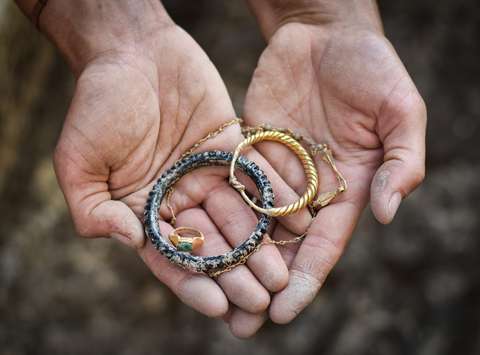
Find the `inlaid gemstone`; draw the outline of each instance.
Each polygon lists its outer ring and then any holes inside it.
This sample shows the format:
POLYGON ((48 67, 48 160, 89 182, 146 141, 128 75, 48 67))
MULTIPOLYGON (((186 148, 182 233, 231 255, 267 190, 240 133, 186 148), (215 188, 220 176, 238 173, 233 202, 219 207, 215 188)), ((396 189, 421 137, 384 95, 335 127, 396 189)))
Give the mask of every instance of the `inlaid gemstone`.
POLYGON ((178 243, 176 247, 178 251, 185 252, 192 252, 193 248, 193 244, 190 242, 182 241, 178 243))

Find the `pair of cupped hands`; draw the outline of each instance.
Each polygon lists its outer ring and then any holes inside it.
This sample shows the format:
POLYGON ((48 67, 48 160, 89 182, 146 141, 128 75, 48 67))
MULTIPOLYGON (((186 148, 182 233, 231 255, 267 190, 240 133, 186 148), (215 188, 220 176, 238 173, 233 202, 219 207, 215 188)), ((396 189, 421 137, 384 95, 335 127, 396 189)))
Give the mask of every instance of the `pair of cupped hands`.
MULTIPOLYGON (((254 334, 268 318, 277 323, 289 323, 312 301, 342 253, 366 204, 370 202, 373 213, 381 223, 390 223, 402 201, 424 178, 426 112, 424 103, 402 63, 384 34, 375 4, 370 1, 357 2, 349 9, 349 1, 316 11, 295 11, 294 6, 277 9, 252 1, 250 5, 268 42, 255 70, 245 100, 242 117, 247 126, 266 124, 290 129, 319 143, 327 143, 333 151, 337 165, 348 181, 348 189, 313 219, 307 211, 277 219, 270 233, 272 240, 290 239, 308 230, 304 243, 282 247, 266 244, 243 265, 214 279, 186 271, 171 264, 145 239, 142 216, 147 196, 154 183, 192 144, 236 115, 224 83, 215 67, 197 43, 171 20, 159 2, 103 1, 100 6, 94 1, 69 3, 51 0, 43 11, 40 25, 65 56, 77 78, 75 91, 54 156, 55 169, 78 233, 85 237, 110 236, 134 248, 156 277, 186 304, 209 317, 224 318, 235 336, 246 337, 254 334)), ((254 229, 258 218, 228 182, 226 168, 202 168, 180 179, 172 199, 178 225, 196 227, 206 235, 206 243, 199 252, 202 256, 221 254, 244 241, 254 229)), ((304 191, 306 181, 301 164, 293 153, 279 143, 260 143, 243 154, 260 165, 273 184, 277 206, 296 200, 304 191)), ((239 125, 233 125, 198 149, 232 151, 243 138, 239 125)), ((327 165, 316 158, 320 179, 320 192, 336 188, 336 182, 327 165)), ((160 226, 165 236, 171 231, 169 210, 162 207, 160 226)))

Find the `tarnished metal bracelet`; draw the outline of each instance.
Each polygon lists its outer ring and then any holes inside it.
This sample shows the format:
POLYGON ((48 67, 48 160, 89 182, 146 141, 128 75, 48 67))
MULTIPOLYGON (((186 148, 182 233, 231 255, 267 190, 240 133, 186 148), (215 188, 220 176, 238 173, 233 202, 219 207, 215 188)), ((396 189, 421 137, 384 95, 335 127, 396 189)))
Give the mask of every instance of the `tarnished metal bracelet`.
POLYGON ((230 183, 242 196, 249 206, 258 212, 274 217, 281 216, 285 216, 297 212, 312 202, 318 190, 318 176, 315 164, 306 149, 291 135, 279 130, 273 129, 269 130, 263 130, 249 136, 236 147, 230 167, 230 183), (245 186, 239 182, 235 175, 235 163, 242 150, 246 147, 265 140, 274 141, 284 144, 294 152, 300 160, 304 169, 307 181, 307 185, 305 193, 295 202, 285 206, 268 208, 258 206, 249 198, 245 191, 245 186))
MULTIPOLYGON (((192 271, 208 273, 208 275, 215 276, 228 269, 245 262, 248 257, 259 248, 269 225, 271 217, 261 213, 255 229, 247 240, 232 250, 222 255, 201 257, 180 251, 169 243, 161 234, 158 221, 160 205, 171 187, 183 176, 194 169, 206 166, 228 166, 232 160, 232 153, 220 151, 212 151, 200 153, 190 154, 178 161, 158 179, 149 194, 145 208, 144 217, 145 232, 154 246, 174 264, 192 271)), ((236 159, 236 166, 246 173, 254 182, 259 190, 263 207, 267 209, 273 207, 274 194, 270 182, 265 174, 257 165, 241 156, 236 159)))

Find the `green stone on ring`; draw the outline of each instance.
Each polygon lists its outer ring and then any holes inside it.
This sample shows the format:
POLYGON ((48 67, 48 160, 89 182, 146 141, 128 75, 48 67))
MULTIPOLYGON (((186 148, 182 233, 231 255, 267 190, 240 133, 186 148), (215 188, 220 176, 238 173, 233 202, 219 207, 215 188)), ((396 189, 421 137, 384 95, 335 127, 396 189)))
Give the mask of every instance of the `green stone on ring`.
POLYGON ((193 243, 184 241, 181 241, 176 245, 176 249, 179 251, 184 252, 192 252, 193 250, 193 243))

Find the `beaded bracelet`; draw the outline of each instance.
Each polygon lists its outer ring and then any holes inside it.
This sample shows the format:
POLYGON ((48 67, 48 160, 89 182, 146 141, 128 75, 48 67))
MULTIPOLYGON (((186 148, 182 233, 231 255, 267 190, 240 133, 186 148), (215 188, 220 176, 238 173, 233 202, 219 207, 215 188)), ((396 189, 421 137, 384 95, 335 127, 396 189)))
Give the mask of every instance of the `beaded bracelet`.
MULTIPOLYGON (((161 234, 158 222, 160 204, 172 186, 183 176, 194 169, 206 166, 228 166, 232 159, 232 153, 220 151, 211 151, 189 155, 178 161, 158 179, 149 194, 145 208, 144 217, 145 231, 151 242, 160 253, 167 257, 169 261, 188 270, 205 273, 211 276, 245 262, 248 257, 259 248, 272 218, 264 214, 260 214, 258 223, 249 238, 240 245, 225 254, 213 256, 198 256, 180 251, 169 243, 161 234)), ((262 208, 273 208, 274 196, 270 181, 261 169, 253 162, 240 155, 236 162, 236 166, 246 173, 254 182, 260 193, 262 208)))

